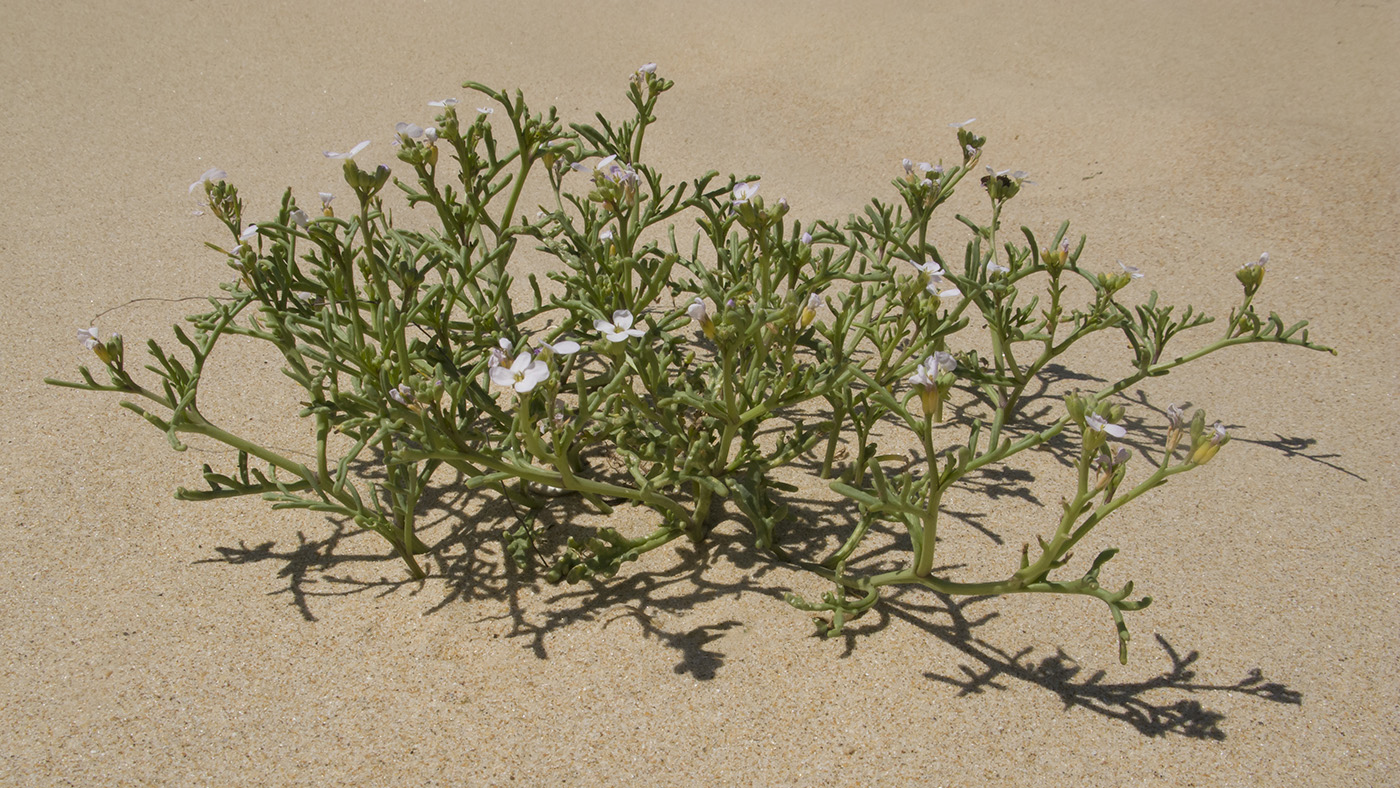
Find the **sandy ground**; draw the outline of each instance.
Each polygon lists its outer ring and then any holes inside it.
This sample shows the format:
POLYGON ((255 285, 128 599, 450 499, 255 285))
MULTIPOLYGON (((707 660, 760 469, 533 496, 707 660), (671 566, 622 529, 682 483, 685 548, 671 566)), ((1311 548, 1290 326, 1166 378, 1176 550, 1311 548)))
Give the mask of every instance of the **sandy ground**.
MULTIPOLYGON (((0 783, 28 785, 501 784, 814 785, 1400 785, 1397 488, 1397 143, 1400 6, 1392 2, 1140 2, 1006 3, 663 3, 26 3, 0 2, 0 278, 0 360, 6 385, 0 493, 0 783), (230 456, 209 445, 179 454, 113 397, 44 387, 86 359, 73 334, 92 319, 137 346, 189 312, 229 273, 200 243, 216 237, 212 217, 194 217, 186 185, 210 165, 226 169, 254 207, 270 212, 287 185, 306 201, 340 181, 320 152, 373 137, 365 163, 389 162, 393 122, 431 120, 427 100, 461 95, 464 78, 515 89, 574 120, 623 111, 626 76, 648 60, 677 82, 649 139, 650 160, 667 173, 756 172, 803 217, 841 217, 889 190, 901 157, 954 156, 947 123, 976 116, 992 164, 1033 173, 1009 220, 1047 233, 1065 217, 1090 238, 1089 260, 1139 264, 1164 296, 1223 313, 1237 293, 1232 271, 1267 248, 1273 256, 1261 306, 1315 321, 1315 334, 1341 355, 1269 348, 1223 354, 1145 388, 1154 407, 1188 399, 1237 426, 1227 454, 1106 527, 1099 544, 1124 548, 1111 570, 1159 600, 1133 618, 1134 660, 1119 667, 1106 611, 1085 601, 1021 598, 966 602, 907 592, 840 639, 820 640, 781 594, 821 590, 813 580, 753 555, 738 525, 724 525, 704 555, 662 551, 599 588, 554 588, 506 569, 492 534, 500 513, 456 498, 425 535, 441 549, 429 581, 411 584, 379 540, 312 515, 269 512, 262 503, 184 504, 169 493, 230 456)), ((234 343, 208 385, 220 416, 278 445, 301 446, 297 424, 266 416, 294 408, 271 358, 234 343)), ((1005 535, 1044 521, 1064 482, 1049 463, 1030 482, 1046 507, 999 499, 979 502, 989 531, 1005 535)), ((965 544, 1013 560, 1015 547, 972 534, 965 544)))

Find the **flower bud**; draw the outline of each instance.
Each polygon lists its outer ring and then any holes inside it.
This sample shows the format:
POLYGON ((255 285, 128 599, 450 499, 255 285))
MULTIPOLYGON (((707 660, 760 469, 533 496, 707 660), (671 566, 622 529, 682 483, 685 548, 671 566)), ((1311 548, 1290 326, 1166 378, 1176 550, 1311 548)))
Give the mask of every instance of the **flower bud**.
POLYGON ((1252 262, 1243 266, 1236 272, 1236 276, 1243 286, 1247 297, 1254 295, 1262 284, 1265 274, 1265 267, 1270 255, 1266 252, 1260 256, 1258 261, 1252 262))
POLYGON ((813 293, 809 297, 800 315, 800 326, 804 329, 808 327, 813 321, 822 302, 819 294, 813 293))

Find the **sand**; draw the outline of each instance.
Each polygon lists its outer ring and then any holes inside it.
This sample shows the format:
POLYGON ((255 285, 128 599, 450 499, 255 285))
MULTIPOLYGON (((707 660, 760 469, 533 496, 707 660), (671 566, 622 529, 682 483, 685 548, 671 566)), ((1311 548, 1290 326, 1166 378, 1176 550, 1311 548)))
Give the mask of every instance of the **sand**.
MULTIPOLYGON (((7 389, 0 473, 0 783, 23 785, 652 785, 1385 785, 1400 772, 1397 492, 1397 141, 1400 15, 1394 2, 793 3, 733 4, 452 3, 17 3, 0 9, 0 278, 0 360, 7 389), (1084 600, 1023 597, 966 601, 907 591, 836 640, 820 640, 783 592, 819 593, 822 584, 753 553, 739 525, 726 522, 705 553, 661 551, 598 587, 550 587, 505 565, 493 534, 502 513, 471 498, 449 500, 424 535, 440 547, 430 580, 411 583, 380 540, 311 514, 272 512, 261 502, 179 503, 170 492, 230 454, 206 444, 179 455, 114 397, 45 387, 87 359, 73 332, 93 320, 138 346, 187 314, 230 273, 201 243, 216 236, 213 218, 194 216, 186 185, 211 165, 225 168, 255 209, 270 212, 286 186, 308 201, 340 180, 321 152, 373 138, 365 163, 391 162, 393 122, 432 119, 426 101, 460 95, 465 78, 513 89, 573 120, 623 112, 626 76, 648 60, 677 83, 648 142, 651 161, 668 174, 756 173, 802 217, 841 217, 889 190, 900 160, 954 155, 947 123, 975 116, 992 164, 1032 173, 1010 219, 1045 232, 1070 218, 1097 265, 1138 264, 1165 297, 1224 313, 1238 292, 1232 271, 1267 249, 1272 255, 1262 308, 1314 320, 1314 333, 1339 356, 1273 347, 1226 353, 1144 388, 1154 407, 1188 399, 1231 423, 1236 439, 1214 464, 1165 488, 1094 538, 1124 550, 1108 574, 1158 599, 1135 616, 1132 663, 1120 667, 1106 611, 1084 600)), ((207 387, 218 416, 280 446, 304 446, 292 394, 262 351, 232 342, 207 387)), ((1049 463, 1030 482, 1044 507, 1006 498, 980 502, 983 523, 1000 535, 1039 526, 1064 488, 1049 463)), ((965 543, 1011 562, 1017 547, 972 534, 965 543)))

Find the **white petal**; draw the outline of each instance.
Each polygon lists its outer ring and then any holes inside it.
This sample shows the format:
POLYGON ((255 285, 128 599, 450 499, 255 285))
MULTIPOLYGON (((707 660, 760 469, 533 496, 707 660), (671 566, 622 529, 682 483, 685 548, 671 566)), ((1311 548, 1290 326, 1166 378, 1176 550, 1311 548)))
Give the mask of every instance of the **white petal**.
POLYGON ((631 311, 625 310, 617 310, 613 313, 612 318, 613 325, 620 330, 625 331, 631 328, 634 318, 631 311))
POLYGON ((519 354, 511 365, 509 371, 513 374, 519 374, 525 371, 533 361, 533 356, 526 350, 519 354))
POLYGON ((534 360, 528 365, 523 374, 522 382, 529 382, 531 386, 548 378, 550 373, 547 364, 538 360, 534 360))
POLYGON ((634 337, 642 337, 645 333, 645 329, 633 328, 626 329, 626 333, 634 337))
POLYGON ((1106 423, 1103 427, 1104 432, 1116 438, 1123 438, 1126 434, 1126 430, 1123 426, 1110 423, 1106 423))
POLYGON ((494 109, 489 107, 478 107, 477 110, 479 114, 488 115, 494 113, 494 109))
POLYGON ((595 319, 593 325, 596 330, 606 335, 616 331, 616 327, 610 322, 600 319, 595 319))
POLYGON ((449 98, 439 101, 432 101, 428 102, 428 106, 443 107, 449 107, 454 106, 458 103, 458 99, 454 98, 449 98))
POLYGON ((961 128, 966 126, 976 121, 976 117, 957 123, 953 123, 947 124, 953 128, 961 128))
POLYGON ((615 332, 605 334, 607 339, 614 343, 623 342, 628 338, 628 332, 624 331, 613 331, 615 332))
POLYGON ((560 355, 571 355, 578 352, 581 348, 578 342, 568 340, 564 340, 552 345, 545 344, 554 353, 560 355))
POLYGON ((503 366, 492 366, 490 369, 490 377, 493 383, 503 386, 512 386, 515 382, 515 378, 511 371, 503 366))

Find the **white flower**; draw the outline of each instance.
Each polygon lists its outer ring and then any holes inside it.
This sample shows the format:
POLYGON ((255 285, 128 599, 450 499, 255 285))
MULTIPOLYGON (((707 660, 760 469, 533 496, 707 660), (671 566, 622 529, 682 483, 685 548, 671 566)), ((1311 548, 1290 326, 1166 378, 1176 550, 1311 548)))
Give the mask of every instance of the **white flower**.
POLYGON ((737 184, 732 191, 732 201, 735 206, 745 204, 752 200, 758 193, 760 186, 759 182, 746 182, 737 184))
POLYGON ((503 365, 492 366, 490 372, 491 380, 498 385, 513 387, 517 392, 524 393, 531 391, 536 385, 549 377, 549 369, 545 363, 534 359, 529 352, 521 352, 508 369, 503 365))
POLYGON ((494 109, 490 107, 478 107, 477 110, 479 114, 484 115, 489 115, 494 113, 494 109))
POLYGON ((438 132, 436 127, 428 127, 424 129, 424 137, 430 145, 435 144, 438 138, 438 132))
POLYGON ((803 245, 810 245, 812 242, 812 235, 808 232, 804 232, 800 235, 799 240, 803 245))
POLYGON ((917 366, 914 374, 909 378, 909 382, 927 391, 935 388, 936 378, 942 373, 955 371, 957 367, 956 359, 950 353, 943 351, 937 351, 917 366))
POLYGON ((459 103, 458 98, 447 98, 439 101, 432 101, 428 102, 428 106, 440 107, 444 108, 454 106, 459 103))
POLYGON ((1266 252, 1261 254, 1260 258, 1256 261, 1245 264, 1241 269, 1264 268, 1269 259, 1269 253, 1266 252))
POLYGON ((986 269, 989 274, 1005 273, 1009 273, 1009 267, 1003 266, 989 259, 986 264, 986 269))
POLYGON ((323 152, 326 158, 351 159, 357 154, 370 144, 371 140, 364 140, 356 145, 348 151, 343 153, 327 151, 323 152))
POLYGON ((929 293, 941 298, 961 296, 961 292, 955 285, 945 289, 940 289, 944 282, 944 272, 937 262, 932 261, 924 263, 913 262, 909 261, 920 271, 921 279, 929 293))
POLYGON ((629 310, 618 310, 613 313, 611 322, 600 319, 594 320, 594 327, 610 341, 614 343, 624 342, 630 337, 641 337, 646 333, 643 329, 633 328, 634 317, 629 310))
POLYGON ((1143 275, 1138 267, 1125 265, 1121 260, 1117 262, 1118 266, 1133 279, 1138 279, 1143 278, 1143 275))
POLYGON ((647 63, 640 67, 636 73, 645 75, 654 74, 657 67, 657 63, 647 63))
POLYGON ((552 344, 545 341, 540 342, 541 346, 549 353, 557 355, 571 355, 578 352, 581 348, 580 344, 571 340, 563 340, 552 344))
POLYGON ((424 133, 424 129, 416 124, 404 122, 398 122, 395 127, 396 133, 398 138, 396 142, 400 142, 421 137, 424 133))
POLYGON ((906 157, 902 159, 902 165, 906 173, 912 176, 914 168, 914 162, 910 159, 906 157))
POLYGON ((976 121, 976 118, 968 118, 970 119, 961 122, 953 123, 949 123, 948 126, 952 128, 959 129, 964 127, 976 121))
POLYGON ((318 195, 323 205, 323 209, 329 209, 330 205, 334 198, 332 193, 319 192, 318 195))
POLYGON ((258 233, 258 227, 256 223, 249 223, 242 233, 239 236, 239 240, 245 243, 257 237, 258 233))
POLYGON ((1104 419, 1096 414, 1089 414, 1086 420, 1088 428, 1101 433, 1105 433, 1119 439, 1123 438, 1126 434, 1126 429, 1119 425, 1108 422, 1104 419))
POLYGON ((77 332, 78 341, 88 350, 92 350, 101 343, 98 337, 98 329, 94 326, 86 329, 79 329, 77 332))
POLYGON ((208 182, 221 181, 227 177, 227 173, 224 170, 216 168, 211 168, 202 173, 199 179, 189 185, 189 192, 193 192, 197 188, 208 182))
POLYGON ((612 240, 614 236, 611 228, 606 227, 599 232, 599 240, 608 241, 612 240))
POLYGON ((304 229, 309 226, 309 216, 302 209, 298 208, 290 212, 289 216, 295 225, 304 229))

